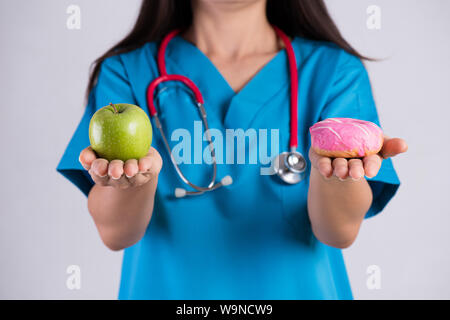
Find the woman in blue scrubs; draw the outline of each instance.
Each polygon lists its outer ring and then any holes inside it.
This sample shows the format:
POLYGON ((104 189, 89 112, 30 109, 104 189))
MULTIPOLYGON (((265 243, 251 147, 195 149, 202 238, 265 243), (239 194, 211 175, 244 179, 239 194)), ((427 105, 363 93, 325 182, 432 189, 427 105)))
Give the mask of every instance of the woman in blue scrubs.
MULTIPOLYGON (((361 61, 362 57, 341 37, 322 1, 278 1, 274 0, 232 1, 197 0, 187 1, 149 1, 144 1, 136 25, 129 35, 96 62, 89 86, 89 97, 86 111, 59 164, 58 170, 88 196, 88 207, 104 244, 112 250, 125 249, 119 299, 351 299, 352 295, 341 251, 353 243, 363 220, 380 212, 398 190, 399 181, 390 158, 407 150, 404 140, 385 138, 381 153, 361 159, 325 158, 310 151, 309 127, 318 121, 331 117, 352 117, 379 123, 368 75, 361 61), (299 184, 287 185, 274 175, 260 175, 261 165, 223 161, 218 164, 217 177, 232 176, 233 184, 199 196, 174 198, 173 191, 181 182, 164 147, 161 135, 155 130, 151 149, 146 157, 127 161, 99 159, 89 146, 88 129, 90 119, 95 111, 111 102, 136 104, 147 111, 146 91, 149 83, 159 75, 156 56, 160 40, 174 28, 183 31, 168 44, 165 59, 168 74, 182 74, 194 81, 203 94, 210 127, 225 133, 226 129, 278 129, 281 149, 289 145, 289 73, 286 53, 271 24, 276 25, 290 36, 298 66, 298 151, 308 157, 307 175, 299 184)), ((172 82, 163 84, 156 96, 159 117, 169 138, 180 127, 194 135, 194 122, 200 120, 189 93, 182 84, 172 82)), ((185 174, 193 183, 208 184, 211 165, 201 164, 180 164, 185 174)), ((251 151, 255 144, 233 145, 234 153, 251 151)))

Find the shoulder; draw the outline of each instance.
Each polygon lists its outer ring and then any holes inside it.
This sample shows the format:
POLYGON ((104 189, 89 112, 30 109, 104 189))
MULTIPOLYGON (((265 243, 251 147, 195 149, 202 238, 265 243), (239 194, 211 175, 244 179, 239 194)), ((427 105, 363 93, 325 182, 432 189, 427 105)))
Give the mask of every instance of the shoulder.
POLYGON ((125 88, 132 93, 135 98, 137 104, 145 105, 145 94, 149 83, 158 76, 157 57, 157 42, 149 42, 131 51, 114 55, 105 59, 102 63, 98 80, 98 83, 111 86, 112 84, 116 87, 120 84, 125 88))
POLYGON ((143 45, 133 50, 123 53, 113 55, 107 58, 102 62, 101 69, 109 70, 121 73, 129 77, 134 75, 138 70, 142 70, 157 71, 156 57, 157 55, 157 42, 148 42, 143 45))
POLYGON ((326 98, 328 93, 338 86, 344 87, 351 83, 353 88, 365 86, 370 88, 370 80, 366 69, 360 58, 350 53, 333 43, 324 41, 319 41, 296 37, 292 44, 298 60, 299 76, 303 78, 303 84, 309 84, 314 95, 322 99, 326 98))
POLYGON ((118 55, 123 62, 128 64, 132 63, 155 62, 157 57, 158 43, 155 41, 151 42, 147 42, 141 46, 135 49, 122 54, 118 55))
POLYGON ((302 37, 295 37, 292 43, 295 51, 300 60, 299 65, 307 62, 315 65, 315 69, 323 69, 329 73, 343 68, 348 69, 346 68, 357 70, 366 70, 360 58, 348 52, 332 42, 307 39, 302 37))

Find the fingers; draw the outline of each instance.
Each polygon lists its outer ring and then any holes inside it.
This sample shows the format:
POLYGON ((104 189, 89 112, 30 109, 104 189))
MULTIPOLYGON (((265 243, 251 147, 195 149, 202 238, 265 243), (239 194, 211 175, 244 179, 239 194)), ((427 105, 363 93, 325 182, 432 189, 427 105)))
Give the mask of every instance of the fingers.
POLYGON ((138 173, 132 177, 128 178, 129 183, 134 186, 140 186, 145 184, 152 179, 151 175, 147 173, 138 173))
POLYGON ((138 165, 138 172, 142 173, 146 173, 149 172, 152 166, 152 160, 150 156, 147 156, 140 159, 139 158, 138 165))
POLYGON ((344 180, 349 177, 348 176, 349 169, 347 160, 343 158, 336 158, 332 161, 333 171, 333 175, 337 177, 341 180, 344 180))
POLYGON ((109 164, 108 168, 109 184, 111 186, 123 189, 129 187, 129 182, 124 173, 124 162, 121 160, 112 160, 109 164))
POLYGON ((333 173, 333 171, 332 162, 330 158, 326 157, 321 157, 317 162, 317 167, 319 171, 324 177, 329 178, 330 178, 333 173))
POLYGON ((95 184, 103 186, 107 186, 109 181, 109 176, 107 175, 102 177, 94 173, 92 169, 90 169, 89 172, 95 184))
MULTIPOLYGON (((320 156, 311 149, 310 150, 309 155, 312 166, 318 170, 322 176, 328 179, 333 176, 342 181, 350 179, 357 181, 366 175, 365 166, 366 166, 362 159, 358 159, 332 158, 320 156)), ((381 165, 381 157, 377 155, 372 157, 369 157, 365 160, 368 166, 368 173, 374 176, 378 171, 381 165)))
POLYGON ((127 178, 130 178, 134 176, 139 172, 138 161, 139 160, 134 159, 130 159, 125 162, 124 169, 124 173, 127 178))
POLYGON ((109 164, 107 160, 105 159, 100 158, 95 160, 94 160, 91 166, 91 169, 90 169, 92 172, 100 177, 104 177, 108 175, 108 166, 109 164))
POLYGON ((383 146, 380 152, 380 154, 384 159, 391 157, 398 155, 398 154, 406 152, 408 150, 408 146, 405 140, 400 138, 390 138, 386 135, 384 138, 383 146))
POLYGON ((159 153, 155 149, 151 147, 148 154, 144 157, 140 159, 139 158, 138 164, 139 172, 142 173, 148 173, 152 175, 158 175, 162 167, 162 159, 159 153))
POLYGON ((109 163, 108 170, 108 175, 114 180, 119 180, 122 175, 123 175, 124 171, 124 162, 121 160, 113 160, 109 163))
POLYGON ((372 155, 361 159, 354 159, 336 158, 332 160, 324 157, 318 160, 318 170, 324 177, 329 178, 330 176, 323 173, 329 168, 327 163, 331 161, 332 171, 332 175, 336 177, 341 181, 345 180, 349 178, 356 181, 366 176, 369 178, 376 176, 378 172, 381 167, 382 160, 379 155, 372 155))
POLYGON ((341 180, 348 178, 349 170, 348 165, 349 165, 347 160, 343 158, 337 158, 333 159, 328 157, 319 156, 311 147, 309 151, 309 156, 312 166, 318 170, 322 176, 328 179, 335 176, 341 180))
POLYGON ((331 159, 327 157, 325 157, 318 155, 311 147, 309 151, 309 156, 312 166, 318 169, 319 172, 326 178, 330 178, 333 173, 333 169, 331 159))
POLYGON ((86 170, 90 170, 92 164, 97 158, 95 153, 90 146, 81 151, 79 158, 79 160, 82 165, 86 170))
POLYGON ((88 171, 95 183, 99 185, 106 186, 108 183, 109 178, 108 175, 108 161, 105 159, 100 158, 93 161, 88 171))
POLYGON ((110 177, 108 185, 116 188, 125 189, 131 186, 131 185, 127 177, 123 174, 117 179, 110 177))
POLYGON ((155 178, 159 173, 162 167, 162 159, 159 153, 152 146, 147 155, 135 162, 133 160, 133 166, 133 170, 136 169, 136 174, 128 178, 129 182, 134 186, 140 186, 155 178), (134 165, 136 165, 136 168, 134 168, 134 165))
POLYGON ((364 177, 365 173, 364 167, 363 166, 363 162, 359 159, 351 159, 348 161, 349 169, 349 177, 353 179, 354 180, 358 180, 364 177))
POLYGON ((382 163, 382 159, 379 155, 375 154, 375 155, 368 156, 363 158, 363 160, 365 175, 370 178, 376 176, 380 168, 382 163))
POLYGON ((148 173, 139 173, 139 164, 138 160, 134 159, 133 159, 126 161, 124 168, 124 172, 127 179, 129 183, 130 184, 134 186, 140 186, 146 183, 150 180, 150 177, 148 173))
POLYGON ((90 173, 95 183, 104 186, 109 186, 117 188, 124 189, 134 186, 139 186, 144 184, 150 180, 149 174, 142 174, 138 173, 138 161, 134 159, 129 160, 124 163, 120 160, 114 160, 109 163, 104 158, 95 160, 89 173, 90 173))
POLYGON ((358 180, 364 177, 364 171, 363 162, 359 159, 352 159, 338 158, 332 159, 325 157, 323 157, 318 160, 317 165, 319 171, 324 177, 329 178, 332 176, 338 177, 337 178, 342 181, 346 180, 350 178, 354 180, 358 180))
POLYGON ((87 170, 96 184, 104 186, 110 186, 123 189, 133 186, 141 186, 149 181, 159 174, 162 166, 162 160, 160 155, 154 148, 150 148, 149 153, 144 157, 139 160, 133 159, 127 160, 125 163, 120 160, 113 160, 109 162, 105 159, 97 158, 95 152, 89 147, 80 152, 80 161, 85 169, 87 170))
MULTIPOLYGON (((376 176, 381 166, 382 160, 380 156, 376 155, 372 155, 361 159, 354 159, 336 158, 332 160, 328 158, 331 162, 332 170, 332 175, 336 177, 342 181, 349 179, 356 181, 366 176, 370 178, 376 176)), ((328 178, 329 176, 322 174, 323 170, 319 169, 321 174, 328 178)), ((325 160, 320 159, 319 162, 327 163, 325 160)))
POLYGON ((107 186, 109 178, 108 175, 108 161, 104 159, 95 159, 92 163, 89 170, 89 173, 96 184, 103 186, 107 186))

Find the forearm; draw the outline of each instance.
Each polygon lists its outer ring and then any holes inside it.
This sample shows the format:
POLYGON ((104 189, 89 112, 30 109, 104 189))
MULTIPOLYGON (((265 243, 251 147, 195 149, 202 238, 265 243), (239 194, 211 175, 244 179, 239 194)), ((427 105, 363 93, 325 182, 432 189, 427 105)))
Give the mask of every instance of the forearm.
POLYGON ((106 246, 113 250, 119 250, 131 246, 140 240, 144 234, 151 219, 154 203, 154 199, 157 183, 157 177, 143 185, 124 189, 107 186, 94 185, 89 194, 88 201, 88 208, 93 218, 102 239, 106 246))
POLYGON ((344 248, 350 246, 356 238, 360 226, 372 202, 372 191, 366 179, 362 178, 357 181, 350 179, 343 181, 334 176, 328 179, 324 178, 314 166, 311 170, 309 191, 308 194, 308 212, 313 232, 318 239, 324 243, 335 247, 344 248))

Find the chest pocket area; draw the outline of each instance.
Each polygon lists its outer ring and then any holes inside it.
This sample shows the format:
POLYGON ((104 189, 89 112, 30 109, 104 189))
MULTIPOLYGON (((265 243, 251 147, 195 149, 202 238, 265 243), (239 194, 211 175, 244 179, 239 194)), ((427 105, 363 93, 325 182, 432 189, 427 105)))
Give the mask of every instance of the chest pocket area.
MULTIPOLYGON (((314 241, 314 236, 311 227, 307 209, 307 199, 309 187, 309 183, 310 169, 311 165, 307 159, 308 155, 307 150, 300 145, 297 150, 299 152, 303 155, 308 162, 306 172, 302 174, 303 178, 298 184, 288 184, 281 180, 279 176, 275 174, 271 176, 271 177, 276 185, 275 187, 279 193, 281 204, 281 212, 283 220, 287 223, 291 237, 296 241, 308 246, 314 241)), ((281 131, 280 135, 283 145, 288 145, 289 141, 290 133, 287 129, 281 131)), ((290 119, 286 117, 284 120, 285 123, 290 119)), ((288 123, 284 127, 289 128, 288 123)), ((284 148, 280 152, 286 151, 284 148)))
MULTIPOLYGON (((212 172, 212 166, 205 162, 203 156, 203 150, 209 150, 207 141, 203 141, 204 127, 202 121, 193 93, 183 85, 175 82, 168 82, 163 84, 156 94, 154 99, 163 130, 176 162, 184 175, 188 180, 197 185, 204 186, 209 183, 212 172)), ((165 148, 161 135, 157 134, 155 138, 156 145, 162 156, 167 168, 165 174, 170 175, 169 179, 178 179, 175 169, 172 165, 170 157, 165 148)))
MULTIPOLYGON (((300 242, 306 245, 310 245, 314 240, 314 236, 311 227, 307 209, 307 198, 309 182, 309 174, 307 174, 305 179, 294 185, 289 185, 280 181, 277 187, 280 193, 282 213, 283 217, 288 224, 295 240, 300 242)), ((280 180, 277 175, 272 178, 280 180)))

